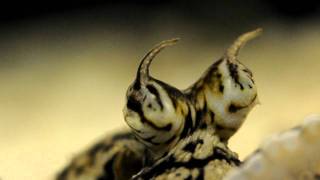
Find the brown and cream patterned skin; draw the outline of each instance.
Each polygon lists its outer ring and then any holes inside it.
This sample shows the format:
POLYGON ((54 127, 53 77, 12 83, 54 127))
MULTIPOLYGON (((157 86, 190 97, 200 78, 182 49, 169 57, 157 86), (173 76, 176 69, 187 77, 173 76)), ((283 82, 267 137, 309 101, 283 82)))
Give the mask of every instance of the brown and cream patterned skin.
MULTIPOLYGON (((186 179, 204 179, 206 175, 213 171, 205 171, 207 163, 211 162, 211 166, 217 163, 225 163, 228 168, 239 164, 236 154, 232 153, 225 144, 231 135, 239 128, 247 114, 255 104, 257 99, 257 94, 251 71, 248 69, 237 60, 238 51, 247 41, 261 33, 261 28, 257 30, 247 33, 239 37, 232 46, 228 49, 223 57, 212 65, 196 83, 186 90, 180 92, 189 100, 196 111, 196 115, 194 121, 196 126, 188 126, 185 122, 184 130, 188 129, 187 136, 183 136, 179 135, 180 141, 169 152, 169 153, 154 163, 151 167, 147 167, 134 177, 134 179, 162 179, 166 177, 173 177, 177 173, 177 169, 188 174, 181 177, 187 176, 186 179)), ((226 172, 221 171, 221 178, 226 172)))
POLYGON ((207 71, 203 74, 201 78, 190 87, 185 92, 190 98, 195 106, 198 116, 204 115, 205 116, 210 116, 210 118, 205 118, 206 124, 215 127, 222 141, 227 141, 239 128, 252 108, 258 103, 257 93, 257 89, 254 81, 252 72, 238 60, 238 54, 241 47, 245 45, 246 42, 261 34, 262 29, 258 29, 242 35, 228 48, 223 57, 210 66, 207 71))
MULTIPOLYGON (((149 67, 152 61, 161 50, 176 43, 178 39, 164 41, 152 48, 142 60, 139 66, 135 80, 129 87, 126 94, 126 103, 123 111, 125 120, 132 131, 117 134, 100 142, 82 154, 74 158, 70 165, 58 175, 57 180, 120 180, 131 179, 136 180, 149 179, 162 180, 166 179, 183 180, 200 180, 223 179, 231 168, 241 165, 237 155, 227 147, 228 140, 241 126, 249 112, 258 102, 257 91, 252 72, 238 60, 238 54, 241 48, 248 41, 262 33, 260 28, 242 35, 230 46, 219 60, 213 63, 197 81, 186 90, 180 90, 175 87, 150 76, 149 67)), ((250 168, 244 173, 245 166, 251 162, 249 158, 240 169, 227 177, 231 179, 246 178, 254 174, 255 168, 250 168)), ((261 157, 261 152, 266 152, 262 159, 266 161, 273 145, 279 147, 271 140, 271 145, 258 151, 251 159, 257 159, 254 157, 261 157)), ((267 171, 272 169, 272 163, 266 163, 261 177, 276 170, 267 171)), ((304 133, 306 138, 299 139, 303 143, 309 141, 312 136, 308 133, 304 133)), ((284 161, 279 157, 275 157, 273 161, 284 161)), ((317 177, 318 170, 312 177, 317 177)), ((285 143, 280 140, 280 145, 285 143)), ((315 167, 320 168, 317 163, 315 167)), ((280 150, 276 155, 281 154, 280 150)), ((304 146, 299 144, 300 148, 304 146)))
MULTIPOLYGON (((150 50, 140 63, 135 81, 128 88, 126 96, 127 102, 123 110, 125 120, 133 132, 127 136, 103 143, 102 148, 99 144, 94 148, 75 158, 69 167, 60 174, 59 180, 84 179, 127 179, 134 174, 133 179, 163 179, 174 175, 188 179, 203 179, 211 172, 210 167, 205 168, 207 164, 218 167, 222 165, 229 167, 237 166, 239 162, 236 154, 229 150, 226 143, 231 134, 235 132, 239 127, 247 114, 254 105, 256 100, 256 90, 251 71, 249 70, 237 60, 238 51, 246 42, 259 34, 261 30, 259 29, 240 36, 226 52, 224 56, 212 65, 197 82, 187 90, 181 90, 154 78, 149 75, 149 66, 156 55, 165 47, 175 44, 179 39, 163 41, 150 50), (134 164, 139 164, 135 168, 122 165, 124 159, 130 160, 134 164), (123 171, 128 168, 132 171, 123 171), (142 169, 138 174, 137 169, 142 169), (125 172, 126 176, 121 173, 125 172)), ((220 171, 220 178, 224 175, 226 171, 220 171)))
POLYGON ((225 176, 225 175, 229 169, 240 164, 237 154, 228 149, 225 143, 221 142, 216 133, 214 128, 209 127, 207 128, 195 130, 191 135, 183 139, 165 156, 150 166, 145 168, 132 178, 135 180, 148 179, 154 179, 158 180, 165 179, 198 179, 196 180, 205 179, 209 179, 206 177, 215 177, 215 179, 220 179, 225 176))
POLYGON ((86 151, 76 156, 66 168, 61 172, 57 176, 56 180, 93 180, 126 179, 130 179, 132 175, 138 172, 143 166, 144 151, 146 150, 146 147, 136 140, 135 136, 129 131, 124 131, 106 138, 100 141, 86 151))
POLYGON ((135 81, 130 86, 127 91, 127 103, 123 110, 125 120, 139 141, 148 147, 150 151, 152 159, 158 159, 166 152, 173 148, 180 139, 188 135, 189 129, 194 129, 197 125, 195 119, 195 111, 191 102, 181 91, 174 87, 154 78, 149 75, 149 66, 156 55, 165 47, 175 44, 179 39, 173 39, 162 42, 149 51, 140 63, 135 81))

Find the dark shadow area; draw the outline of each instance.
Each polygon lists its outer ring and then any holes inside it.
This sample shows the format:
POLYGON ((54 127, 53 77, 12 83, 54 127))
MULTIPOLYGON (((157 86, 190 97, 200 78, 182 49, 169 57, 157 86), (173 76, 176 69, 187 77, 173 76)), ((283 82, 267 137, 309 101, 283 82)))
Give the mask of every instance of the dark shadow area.
POLYGON ((37 1, 33 0, 25 1, 15 1, 2 2, 0 9, 0 19, 2 25, 9 23, 20 21, 41 19, 52 16, 61 15, 67 16, 81 14, 95 14, 92 20, 104 17, 112 23, 119 23, 124 22, 134 24, 148 23, 156 16, 160 14, 168 14, 172 16, 181 17, 190 23, 199 24, 207 23, 218 22, 229 24, 234 23, 250 23, 267 19, 268 18, 278 18, 284 21, 295 23, 297 20, 300 21, 319 16, 319 1, 292 1, 288 3, 280 1, 271 0, 264 0, 260 1, 250 0, 244 2, 235 0, 223 1, 201 1, 191 0, 187 1, 177 0, 155 0, 151 1, 143 0, 131 0, 107 1, 97 0, 87 1, 83 0, 77 1, 73 0, 65 1, 37 1))

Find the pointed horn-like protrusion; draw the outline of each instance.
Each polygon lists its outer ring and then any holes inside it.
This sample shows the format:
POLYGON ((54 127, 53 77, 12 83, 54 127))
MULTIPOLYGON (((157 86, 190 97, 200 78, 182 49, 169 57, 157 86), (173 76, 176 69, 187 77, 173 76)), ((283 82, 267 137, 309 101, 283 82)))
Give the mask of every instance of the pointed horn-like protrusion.
POLYGON ((145 56, 141 62, 138 69, 137 80, 141 82, 142 84, 148 80, 149 76, 149 67, 152 61, 157 54, 163 49, 168 46, 174 45, 179 39, 180 38, 176 38, 172 39, 163 41, 150 50, 145 56))
POLYGON ((230 60, 235 60, 238 54, 240 49, 250 40, 255 38, 261 34, 263 30, 262 28, 258 28, 258 29, 245 33, 239 36, 235 41, 227 50, 225 54, 226 57, 230 60))

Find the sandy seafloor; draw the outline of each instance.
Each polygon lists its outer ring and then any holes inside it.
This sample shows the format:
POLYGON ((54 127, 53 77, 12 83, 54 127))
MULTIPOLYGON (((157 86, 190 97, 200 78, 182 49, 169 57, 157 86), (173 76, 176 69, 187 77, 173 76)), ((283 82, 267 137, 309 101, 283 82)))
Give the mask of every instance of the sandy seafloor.
MULTIPOLYGON (((225 48, 233 41, 233 37, 243 31, 237 31, 223 39, 216 33, 208 34, 208 39, 197 37, 198 30, 181 27, 174 30, 164 27, 154 28, 154 36, 150 33, 145 37, 97 26, 90 27, 79 23, 73 23, 70 29, 68 24, 55 22, 45 23, 22 24, 9 30, 4 30, 1 35, 0 50, 0 148, 0 180, 30 179, 35 180, 50 179, 72 156, 108 133, 125 126, 122 114, 126 89, 135 76, 136 69, 141 58, 152 45, 164 39, 178 36, 183 39, 177 46, 168 48, 155 60, 151 71, 153 76, 180 88, 185 88, 197 79, 205 69, 222 55, 225 48)), ((313 22, 306 23, 292 29, 284 25, 269 22, 262 25, 265 31, 263 36, 247 45, 241 52, 240 60, 253 71, 258 88, 260 103, 250 114, 240 130, 230 141, 230 147, 239 154, 242 159, 255 149, 260 142, 271 134, 297 125, 308 114, 320 112, 320 25, 313 22)))

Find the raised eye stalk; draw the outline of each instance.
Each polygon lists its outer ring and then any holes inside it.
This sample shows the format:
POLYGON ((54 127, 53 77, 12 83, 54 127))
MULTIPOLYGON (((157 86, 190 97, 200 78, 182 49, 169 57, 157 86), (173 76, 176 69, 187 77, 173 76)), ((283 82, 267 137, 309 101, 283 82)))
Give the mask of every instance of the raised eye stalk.
POLYGON ((263 29, 262 28, 258 28, 258 29, 245 33, 238 37, 234 42, 227 50, 225 54, 225 57, 230 60, 232 61, 236 59, 241 48, 249 41, 253 39, 262 34, 263 29))
POLYGON ((176 44, 179 39, 180 38, 174 38, 174 39, 163 41, 150 50, 145 56, 142 60, 139 66, 137 74, 137 82, 138 80, 141 84, 145 84, 149 78, 149 67, 152 61, 157 54, 163 49, 168 46, 170 46, 176 44))

